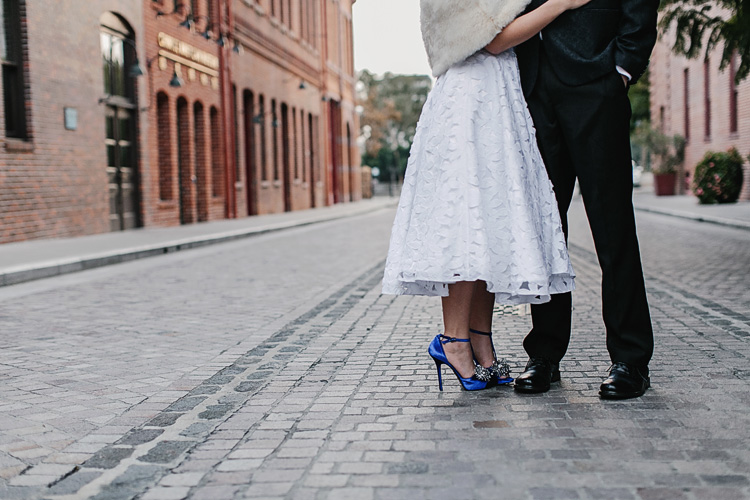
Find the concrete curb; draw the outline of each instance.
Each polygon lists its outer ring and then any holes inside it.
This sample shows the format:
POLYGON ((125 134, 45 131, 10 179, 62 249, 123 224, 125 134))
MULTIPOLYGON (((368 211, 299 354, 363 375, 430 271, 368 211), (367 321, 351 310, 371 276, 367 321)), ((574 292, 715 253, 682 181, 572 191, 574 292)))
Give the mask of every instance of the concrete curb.
POLYGON ((294 221, 282 222, 255 227, 179 239, 142 246, 126 248, 84 256, 45 261, 7 268, 0 272, 0 287, 13 285, 30 281, 62 275, 150 257, 242 239, 278 231, 363 215, 397 205, 397 199, 389 203, 383 203, 375 206, 359 207, 351 212, 326 215, 294 221))
POLYGON ((746 230, 750 230, 750 221, 747 222, 735 219, 729 219, 718 217, 701 215, 673 210, 668 209, 640 206, 634 206, 635 210, 651 213, 670 216, 683 219, 714 224, 746 230))

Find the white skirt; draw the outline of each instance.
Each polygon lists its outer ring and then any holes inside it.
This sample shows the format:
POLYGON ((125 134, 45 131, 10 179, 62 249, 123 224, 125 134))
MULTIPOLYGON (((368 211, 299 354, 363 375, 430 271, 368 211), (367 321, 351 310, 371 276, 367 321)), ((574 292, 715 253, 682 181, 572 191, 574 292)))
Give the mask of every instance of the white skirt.
POLYGON ((484 280, 499 304, 546 303, 552 294, 574 290, 574 273, 570 262, 554 193, 537 146, 534 127, 523 96, 515 53, 510 50, 497 56, 481 51, 439 76, 423 108, 411 150, 400 200, 393 227, 383 282, 383 294, 448 296, 448 284, 464 281, 484 280))

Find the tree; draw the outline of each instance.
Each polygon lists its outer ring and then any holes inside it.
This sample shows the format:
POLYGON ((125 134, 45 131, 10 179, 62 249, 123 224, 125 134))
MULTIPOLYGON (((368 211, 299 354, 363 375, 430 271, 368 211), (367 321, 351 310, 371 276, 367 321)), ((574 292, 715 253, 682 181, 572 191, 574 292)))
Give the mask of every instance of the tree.
POLYGON ((379 168, 382 180, 389 179, 389 174, 394 173, 399 176, 403 175, 409 150, 416 130, 416 126, 422 109, 432 85, 431 77, 424 75, 396 75, 389 73, 379 77, 365 70, 360 73, 358 88, 358 99, 362 109, 361 121, 365 144, 362 162, 366 165, 379 168))
POLYGON ((720 69, 725 69, 736 53, 740 57, 740 62, 736 75, 737 84, 750 73, 750 0, 663 0, 661 26, 663 30, 674 29, 675 35, 674 51, 689 58, 696 58, 704 49, 704 58, 708 58, 715 48, 723 45, 720 69))
POLYGON ((628 94, 631 104, 632 111, 630 128, 632 134, 640 123, 650 121, 650 88, 649 75, 648 71, 638 80, 638 82, 630 87, 628 94))

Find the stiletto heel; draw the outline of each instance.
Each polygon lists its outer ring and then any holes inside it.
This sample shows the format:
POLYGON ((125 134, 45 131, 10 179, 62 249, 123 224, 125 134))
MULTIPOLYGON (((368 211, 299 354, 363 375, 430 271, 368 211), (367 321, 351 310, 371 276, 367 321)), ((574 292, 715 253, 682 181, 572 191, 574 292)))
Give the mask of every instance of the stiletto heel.
POLYGON ((437 359, 433 358, 433 361, 434 359, 436 365, 439 384, 439 391, 443 391, 442 377, 441 374, 441 367, 442 363, 437 359))
POLYGON ((439 387, 442 392, 442 384, 441 365, 445 364, 450 367, 458 379, 464 389, 469 391, 485 389, 488 382, 477 379, 474 374, 468 378, 464 378, 448 360, 443 348, 443 344, 454 342, 469 342, 469 339, 460 339, 438 334, 431 342, 428 349, 430 355, 436 363, 438 373, 439 387))
POLYGON ((494 346, 492 342, 492 333, 479 331, 474 329, 470 329, 469 332, 476 334, 489 337, 491 342, 494 361, 490 367, 484 367, 475 358, 476 370, 475 375, 477 379, 489 382, 493 381, 500 385, 512 383, 514 379, 510 375, 510 371, 509 366, 505 359, 498 360, 496 354, 494 346))

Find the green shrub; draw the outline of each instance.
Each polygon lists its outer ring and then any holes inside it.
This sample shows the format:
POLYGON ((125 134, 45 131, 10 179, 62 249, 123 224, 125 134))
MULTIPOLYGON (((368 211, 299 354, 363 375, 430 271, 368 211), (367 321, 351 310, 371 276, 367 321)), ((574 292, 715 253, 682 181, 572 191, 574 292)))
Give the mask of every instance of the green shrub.
POLYGON ((727 152, 707 152, 701 161, 696 167, 694 176, 693 191, 698 198, 701 204, 724 203, 732 203, 737 201, 742 187, 743 179, 743 159, 734 147, 727 152))

